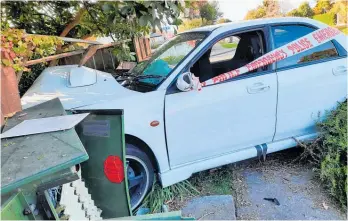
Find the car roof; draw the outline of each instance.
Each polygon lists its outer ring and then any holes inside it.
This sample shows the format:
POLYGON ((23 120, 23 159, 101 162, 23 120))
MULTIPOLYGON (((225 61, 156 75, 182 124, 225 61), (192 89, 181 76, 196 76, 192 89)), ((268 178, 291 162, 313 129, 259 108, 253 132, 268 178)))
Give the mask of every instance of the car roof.
POLYGON ((281 17, 279 18, 264 18, 260 19, 248 20, 237 21, 219 24, 200 27, 185 32, 185 33, 192 32, 211 32, 215 30, 223 31, 224 30, 228 30, 258 25, 276 23, 288 23, 293 22, 308 23, 313 25, 319 27, 323 26, 324 24, 315 20, 307 18, 299 17, 281 17))

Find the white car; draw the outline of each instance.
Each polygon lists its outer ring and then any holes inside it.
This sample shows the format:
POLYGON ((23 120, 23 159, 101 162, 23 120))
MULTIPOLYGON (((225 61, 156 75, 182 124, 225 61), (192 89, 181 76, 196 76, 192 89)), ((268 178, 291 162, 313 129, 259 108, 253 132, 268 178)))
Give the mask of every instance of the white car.
POLYGON ((204 87, 199 91, 182 92, 177 88, 176 83, 179 75, 191 72, 203 82, 215 76, 243 66, 264 54, 326 25, 308 18, 291 18, 287 17, 236 22, 198 28, 178 35, 158 49, 149 60, 139 64, 127 74, 118 76, 88 68, 74 65, 46 68, 21 100, 25 108, 59 96, 66 110, 83 109, 123 109, 124 113, 127 155, 130 167, 131 199, 132 209, 138 206, 152 185, 155 173, 159 174, 161 184, 165 187, 189 178, 193 173, 254 157, 264 157, 269 153, 296 146, 295 138, 302 141, 314 138, 317 134, 315 127, 315 122, 325 117, 325 111, 333 108, 347 97, 347 39, 342 33, 333 40, 288 58, 220 83, 204 87))

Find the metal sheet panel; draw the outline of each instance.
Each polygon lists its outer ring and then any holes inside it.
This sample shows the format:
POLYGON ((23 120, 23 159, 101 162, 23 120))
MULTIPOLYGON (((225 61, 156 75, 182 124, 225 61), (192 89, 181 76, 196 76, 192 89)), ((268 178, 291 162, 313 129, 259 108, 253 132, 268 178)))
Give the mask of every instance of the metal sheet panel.
POLYGON ((22 136, 36 134, 51 132, 58 131, 67 130, 72 128, 86 117, 89 114, 87 113, 83 114, 69 115, 43 118, 27 120, 25 120, 9 130, 1 134, 1 139, 6 138, 22 136))

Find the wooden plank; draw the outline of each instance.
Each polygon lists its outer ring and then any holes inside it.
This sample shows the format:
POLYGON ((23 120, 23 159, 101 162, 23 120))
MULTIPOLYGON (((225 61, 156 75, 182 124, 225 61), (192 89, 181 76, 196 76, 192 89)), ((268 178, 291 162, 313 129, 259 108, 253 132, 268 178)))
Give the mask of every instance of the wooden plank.
POLYGON ((140 38, 139 40, 141 53, 142 55, 142 60, 145 60, 147 56, 146 55, 145 46, 144 42, 145 44, 144 38, 140 38))
POLYGON ((145 57, 147 57, 151 56, 151 52, 150 39, 148 38, 145 39, 145 44, 146 50, 147 54, 146 52, 147 56, 145 57))
POLYGON ((89 47, 89 48, 86 54, 85 53, 83 57, 80 61, 78 66, 80 67, 84 65, 96 52, 98 50, 98 46, 93 46, 89 47))
MULTIPOLYGON (((55 36, 58 38, 66 42, 83 43, 97 45, 103 45, 103 43, 96 41, 86 40, 73 38, 63 37, 55 36)), ((45 35, 29 34, 25 34, 24 37, 27 36, 33 35, 36 36, 43 36, 52 37, 54 36, 45 35)))
MULTIPOLYGON (((32 60, 25 62, 24 66, 29 66, 40 63, 58 59, 68 57, 79 54, 83 54, 84 53, 86 49, 81 49, 83 50, 78 50, 70 52, 63 53, 46 57, 45 57, 38 59, 32 60)), ((89 58, 93 56, 98 49, 107 48, 113 46, 114 46, 131 41, 132 40, 127 39, 127 40, 105 44, 99 45, 94 45, 89 48, 87 53, 86 54, 82 59, 79 64, 81 66, 86 63, 86 62, 89 58)))
POLYGON ((134 39, 134 43, 133 41, 134 45, 137 59, 138 62, 141 62, 143 60, 142 57, 140 48, 139 39, 135 37, 134 39))
POLYGON ((50 56, 28 61, 23 65, 25 66, 29 66, 40 63, 53 60, 58 59, 75 55, 84 53, 85 50, 78 50, 76 51, 68 52, 60 54, 50 56))
POLYGON ((83 65, 95 54, 97 50, 114 46, 129 42, 130 41, 132 40, 128 39, 123 41, 118 42, 114 42, 106 44, 100 45, 94 45, 89 47, 88 51, 81 60, 79 64, 79 67, 83 65))

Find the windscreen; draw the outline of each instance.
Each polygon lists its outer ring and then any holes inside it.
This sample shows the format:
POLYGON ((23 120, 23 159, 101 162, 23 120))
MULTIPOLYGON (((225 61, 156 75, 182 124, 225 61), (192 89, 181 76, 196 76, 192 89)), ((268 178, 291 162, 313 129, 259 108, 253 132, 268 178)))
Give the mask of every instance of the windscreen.
POLYGON ((154 78, 142 79, 142 81, 154 84, 158 84, 159 83, 170 74, 170 73, 184 58, 186 56, 206 37, 207 33, 184 33, 179 35, 178 35, 157 49, 155 53, 151 57, 149 60, 140 63, 132 69, 132 73, 136 75, 158 75, 164 78, 154 78))

